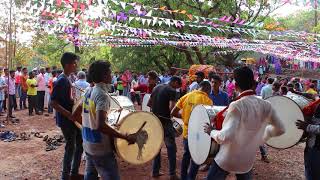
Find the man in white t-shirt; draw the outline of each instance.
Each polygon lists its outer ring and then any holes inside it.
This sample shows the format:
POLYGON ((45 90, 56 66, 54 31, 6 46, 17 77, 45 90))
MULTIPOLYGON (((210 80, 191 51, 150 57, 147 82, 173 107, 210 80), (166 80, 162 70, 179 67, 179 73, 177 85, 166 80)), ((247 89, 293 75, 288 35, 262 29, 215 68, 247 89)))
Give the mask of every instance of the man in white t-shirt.
POLYGON ((194 81, 194 82, 190 84, 189 88, 189 92, 194 91, 192 90, 196 90, 200 88, 199 84, 204 80, 205 76, 205 74, 203 72, 199 71, 195 73, 196 77, 196 81, 194 81))
POLYGON ((252 179, 252 169, 254 161, 256 157, 256 152, 260 145, 264 144, 269 138, 282 135, 285 131, 284 126, 273 109, 270 103, 256 97, 255 93, 252 89, 254 85, 254 76, 252 70, 247 67, 242 67, 234 70, 234 76, 236 89, 240 91, 240 95, 235 101, 231 103, 226 112, 227 112, 223 122, 221 130, 215 130, 208 123, 205 127, 205 132, 209 134, 220 146, 220 148, 212 163, 208 173, 207 180, 215 179, 225 179, 229 173, 235 173, 238 179, 252 179))

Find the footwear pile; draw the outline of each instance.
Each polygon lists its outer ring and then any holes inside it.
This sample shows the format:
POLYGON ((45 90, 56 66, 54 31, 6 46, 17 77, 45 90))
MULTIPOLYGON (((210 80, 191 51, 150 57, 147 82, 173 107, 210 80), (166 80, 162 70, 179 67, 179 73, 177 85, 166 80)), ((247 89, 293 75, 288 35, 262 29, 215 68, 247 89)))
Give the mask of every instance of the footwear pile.
POLYGON ((4 141, 5 142, 10 142, 15 141, 18 136, 15 132, 11 131, 1 131, 0 134, 0 140, 4 141))
POLYGON ((44 141, 46 142, 46 146, 45 150, 48 151, 55 150, 65 142, 63 136, 61 135, 56 135, 52 137, 52 138, 47 135, 43 138, 43 142, 44 141))

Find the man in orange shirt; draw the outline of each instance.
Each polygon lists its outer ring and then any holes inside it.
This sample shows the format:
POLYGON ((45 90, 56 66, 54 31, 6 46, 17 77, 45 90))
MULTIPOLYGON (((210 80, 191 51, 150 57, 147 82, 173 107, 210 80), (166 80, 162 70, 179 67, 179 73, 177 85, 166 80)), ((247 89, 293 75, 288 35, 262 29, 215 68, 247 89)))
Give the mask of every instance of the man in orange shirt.
POLYGON ((26 102, 27 97, 27 93, 28 87, 26 82, 28 78, 28 72, 27 68, 23 68, 22 70, 22 74, 20 78, 21 88, 20 105, 20 109, 27 109, 26 102))

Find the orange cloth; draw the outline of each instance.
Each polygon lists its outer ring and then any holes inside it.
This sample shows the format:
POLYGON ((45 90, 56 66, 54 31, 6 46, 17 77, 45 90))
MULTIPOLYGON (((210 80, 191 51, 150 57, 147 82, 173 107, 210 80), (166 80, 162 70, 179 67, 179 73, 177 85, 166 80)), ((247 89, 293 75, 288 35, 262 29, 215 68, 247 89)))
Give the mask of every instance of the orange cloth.
POLYGON ((20 78, 21 83, 21 87, 24 92, 27 92, 28 88, 28 86, 26 82, 28 78, 28 76, 26 75, 22 75, 20 78))
POLYGON ((48 82, 48 86, 50 95, 52 94, 53 88, 53 77, 51 77, 48 82))

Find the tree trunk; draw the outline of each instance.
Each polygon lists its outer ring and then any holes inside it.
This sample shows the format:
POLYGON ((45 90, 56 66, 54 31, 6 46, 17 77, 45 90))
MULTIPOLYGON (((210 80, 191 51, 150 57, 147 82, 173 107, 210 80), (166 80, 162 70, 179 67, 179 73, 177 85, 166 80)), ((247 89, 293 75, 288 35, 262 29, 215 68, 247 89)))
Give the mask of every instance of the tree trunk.
POLYGON ((198 47, 192 47, 192 48, 195 52, 197 56, 199 63, 203 65, 206 64, 203 56, 198 47))

